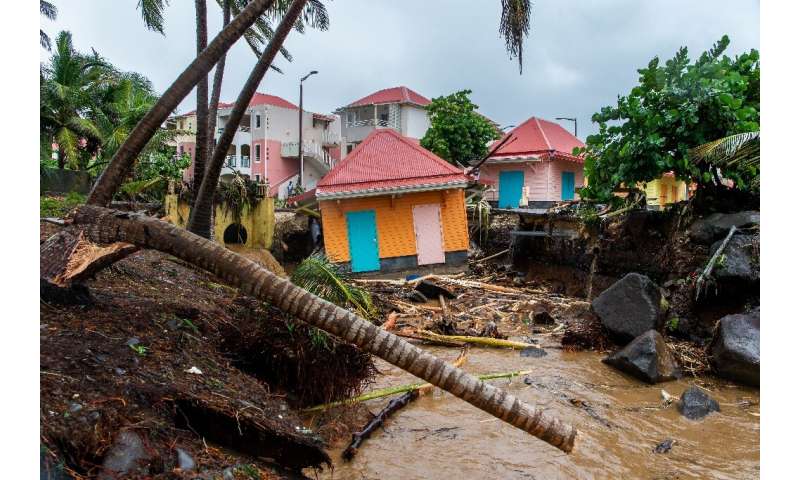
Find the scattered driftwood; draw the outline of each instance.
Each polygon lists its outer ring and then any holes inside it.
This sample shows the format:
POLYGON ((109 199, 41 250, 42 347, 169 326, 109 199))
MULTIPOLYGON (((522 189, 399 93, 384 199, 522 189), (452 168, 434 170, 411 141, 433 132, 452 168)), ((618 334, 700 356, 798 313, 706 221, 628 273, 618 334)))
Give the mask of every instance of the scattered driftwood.
POLYGON ((460 335, 442 335, 425 330, 412 330, 410 331, 401 331, 396 334, 399 336, 423 340, 433 343, 449 346, 461 346, 464 344, 470 344, 500 348, 524 349, 526 348, 537 347, 537 345, 521 342, 488 337, 480 337, 460 335))
MULTIPOLYGON (((310 413, 322 411, 332 408, 345 405, 350 405, 410 391, 425 387, 433 388, 431 383, 416 383, 380 389, 348 399, 313 406, 302 410, 303 413, 310 413)), ((475 376, 482 381, 505 378, 512 378, 532 373, 532 370, 522 370, 520 371, 502 372, 479 375, 475 376)))
MULTIPOLYGON (((342 453, 342 458, 348 461, 354 457, 362 443, 368 439, 374 431, 381 427, 387 419, 420 396, 428 393, 434 390, 434 386, 429 384, 416 390, 409 391, 397 398, 393 399, 358 432, 353 433, 351 442, 348 446, 342 453)), ((463 348, 457 359, 453 362, 453 366, 459 368, 465 363, 468 350, 463 348)))
POLYGON ((737 230, 736 226, 732 225, 727 235, 719 247, 709 260, 701 274, 698 277, 696 281, 696 299, 699 299, 702 290, 704 292, 706 287, 706 283, 712 273, 718 258, 724 251, 733 235, 737 230))
POLYGON ((480 264, 487 261, 501 256, 509 252, 511 250, 507 248, 501 251, 491 255, 483 258, 475 262, 475 263, 480 264))

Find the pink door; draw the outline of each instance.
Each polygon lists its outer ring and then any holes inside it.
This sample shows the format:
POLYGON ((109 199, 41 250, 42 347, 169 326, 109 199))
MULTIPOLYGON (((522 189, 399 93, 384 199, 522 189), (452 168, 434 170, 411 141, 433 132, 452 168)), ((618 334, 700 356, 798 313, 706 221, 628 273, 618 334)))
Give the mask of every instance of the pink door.
POLYGON ((440 204, 415 205, 412 209, 418 259, 418 265, 445 263, 445 255, 443 247, 443 240, 441 223, 440 208, 440 204))

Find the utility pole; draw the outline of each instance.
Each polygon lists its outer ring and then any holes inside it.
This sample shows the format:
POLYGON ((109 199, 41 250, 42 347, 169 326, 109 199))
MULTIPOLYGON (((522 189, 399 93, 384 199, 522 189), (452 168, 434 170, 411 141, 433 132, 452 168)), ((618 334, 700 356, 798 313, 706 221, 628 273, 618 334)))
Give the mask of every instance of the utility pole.
POLYGON ((299 109, 299 129, 298 152, 300 167, 300 173, 298 183, 299 187, 303 187, 304 164, 303 149, 303 82, 310 76, 319 73, 315 70, 313 70, 300 79, 300 83, 299 88, 300 88, 299 109))
POLYGON ((555 119, 560 120, 572 121, 574 124, 574 136, 577 137, 577 118, 573 117, 558 117, 555 119))

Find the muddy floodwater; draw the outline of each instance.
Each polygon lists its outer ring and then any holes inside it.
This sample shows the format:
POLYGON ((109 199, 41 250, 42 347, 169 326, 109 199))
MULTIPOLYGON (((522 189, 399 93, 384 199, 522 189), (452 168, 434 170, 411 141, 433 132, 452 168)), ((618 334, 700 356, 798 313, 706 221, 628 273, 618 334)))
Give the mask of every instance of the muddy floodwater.
MULTIPOLYGON (((710 378, 691 378, 652 386, 641 383, 601 363, 602 355, 594 352, 567 352, 550 348, 543 358, 521 357, 518 351, 472 348, 464 368, 474 374, 531 369, 527 383, 521 378, 492 381, 520 398, 579 427, 579 435, 574 452, 568 455, 448 394, 438 391, 432 395, 420 398, 393 417, 362 446, 354 460, 346 464, 339 455, 347 442, 335 445, 330 452, 335 467, 318 475, 322 479, 444 479, 457 480, 581 478, 648 479, 720 478, 759 478, 759 392, 710 378), (700 421, 691 421, 681 416, 674 405, 662 407, 661 389, 677 397, 692 383, 701 384, 720 404, 722 413, 714 413, 700 421), (669 453, 654 453, 653 449, 666 438, 676 441, 669 453)), ((378 362, 380 372, 375 388, 417 381, 414 377, 384 362, 378 362)), ((458 355, 457 349, 424 347, 441 358, 452 360, 458 355)), ((366 404, 376 414, 389 399, 381 399, 366 404)))

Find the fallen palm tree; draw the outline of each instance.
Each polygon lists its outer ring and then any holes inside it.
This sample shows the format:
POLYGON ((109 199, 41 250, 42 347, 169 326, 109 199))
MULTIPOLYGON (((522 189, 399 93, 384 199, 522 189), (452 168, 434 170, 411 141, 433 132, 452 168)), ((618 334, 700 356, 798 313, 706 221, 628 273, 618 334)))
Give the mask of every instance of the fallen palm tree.
POLYGON ((572 451, 577 431, 574 426, 562 422, 494 386, 484 383, 477 378, 451 366, 396 336, 376 326, 353 313, 324 300, 282 278, 278 277, 256 263, 233 252, 220 245, 160 220, 135 213, 115 211, 91 205, 76 208, 71 222, 81 228, 92 241, 99 243, 127 242, 143 248, 153 248, 180 258, 212 273, 229 285, 259 299, 270 302, 289 314, 383 359, 416 376, 529 433, 566 452, 572 451))

